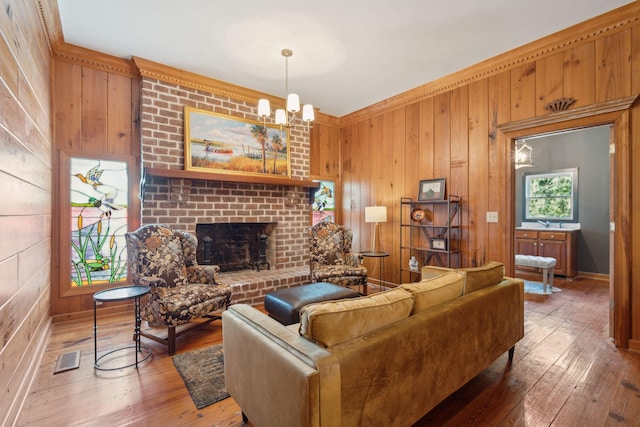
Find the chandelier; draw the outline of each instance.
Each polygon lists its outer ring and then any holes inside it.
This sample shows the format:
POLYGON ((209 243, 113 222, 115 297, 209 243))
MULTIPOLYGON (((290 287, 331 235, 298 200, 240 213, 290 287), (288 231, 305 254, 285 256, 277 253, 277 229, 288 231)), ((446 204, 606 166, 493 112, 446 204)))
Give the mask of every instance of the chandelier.
MULTIPOLYGON (((292 50, 284 48, 281 52, 282 56, 285 57, 285 87, 287 95, 286 109, 276 109, 275 114, 275 124, 280 125, 281 128, 288 128, 292 126, 297 117, 297 113, 300 112, 300 103, 299 96, 295 93, 289 93, 288 82, 288 60, 293 54, 292 50)), ((262 118, 266 127, 266 118, 270 116, 271 112, 270 103, 268 99, 260 99, 258 102, 258 116, 262 118)), ((310 122, 314 120, 314 110, 312 104, 304 104, 302 108, 302 119, 308 126, 310 122)))
POLYGON ((525 140, 522 140, 522 142, 518 141, 516 142, 515 163, 515 168, 517 169, 525 167, 529 167, 533 166, 532 157, 532 147, 527 144, 525 140))

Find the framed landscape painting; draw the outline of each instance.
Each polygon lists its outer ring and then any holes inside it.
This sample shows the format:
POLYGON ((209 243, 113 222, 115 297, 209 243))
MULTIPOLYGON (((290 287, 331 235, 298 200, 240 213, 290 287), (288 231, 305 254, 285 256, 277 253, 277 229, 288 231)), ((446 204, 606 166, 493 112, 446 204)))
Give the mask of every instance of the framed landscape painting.
POLYGON ((185 139, 184 144, 185 160, 184 158, 185 170, 207 172, 249 175, 262 175, 291 177, 290 150, 288 129, 277 126, 264 125, 259 122, 197 109, 190 107, 185 107, 184 115, 185 119, 184 127, 185 139))

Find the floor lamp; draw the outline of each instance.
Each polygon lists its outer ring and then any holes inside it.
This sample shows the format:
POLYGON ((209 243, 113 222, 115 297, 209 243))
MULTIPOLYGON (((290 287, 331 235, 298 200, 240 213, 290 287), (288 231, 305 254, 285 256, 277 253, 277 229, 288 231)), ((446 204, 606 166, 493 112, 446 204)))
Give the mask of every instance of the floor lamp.
POLYGON ((373 206, 369 207, 365 207, 365 223, 375 223, 374 227, 373 242, 373 252, 377 253, 381 252, 379 233, 379 223, 387 222, 387 208, 384 206, 373 206))

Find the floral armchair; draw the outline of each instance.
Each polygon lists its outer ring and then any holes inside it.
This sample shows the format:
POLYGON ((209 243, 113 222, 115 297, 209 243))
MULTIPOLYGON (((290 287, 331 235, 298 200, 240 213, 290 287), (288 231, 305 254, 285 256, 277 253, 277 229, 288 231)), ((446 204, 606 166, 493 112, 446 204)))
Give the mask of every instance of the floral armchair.
POLYGON ((329 222, 322 222, 310 227, 310 259, 311 277, 313 282, 327 282, 343 286, 365 286, 367 282, 367 269, 362 265, 363 255, 351 252, 353 233, 349 228, 329 222))
POLYGON ((137 231, 125 233, 127 247, 129 276, 133 284, 150 286, 151 290, 148 301, 141 307, 141 317, 148 322, 150 326, 167 326, 167 338, 142 331, 141 335, 167 345, 169 354, 175 354, 176 327, 188 323, 197 318, 208 318, 205 324, 222 317, 214 314, 229 307, 231 296, 231 287, 216 281, 216 274, 220 271, 218 266, 201 266, 197 264, 196 258, 197 240, 195 236, 185 231, 174 230, 164 225, 152 224, 140 227, 137 231))

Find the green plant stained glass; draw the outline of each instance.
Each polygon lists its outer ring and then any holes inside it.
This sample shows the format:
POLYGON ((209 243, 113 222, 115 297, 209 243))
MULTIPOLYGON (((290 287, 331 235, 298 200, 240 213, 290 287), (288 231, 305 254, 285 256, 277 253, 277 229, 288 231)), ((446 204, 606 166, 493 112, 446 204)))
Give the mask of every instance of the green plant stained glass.
POLYGON ((571 169, 569 170, 542 174, 538 173, 525 175, 525 204, 526 208, 525 219, 542 220, 576 221, 575 205, 577 176, 577 169, 571 169))
POLYGON ((124 234, 127 230, 128 185, 127 162, 76 158, 72 158, 70 167, 71 171, 70 185, 71 203, 71 285, 77 287, 109 283, 117 284, 126 280, 126 247, 124 234))

